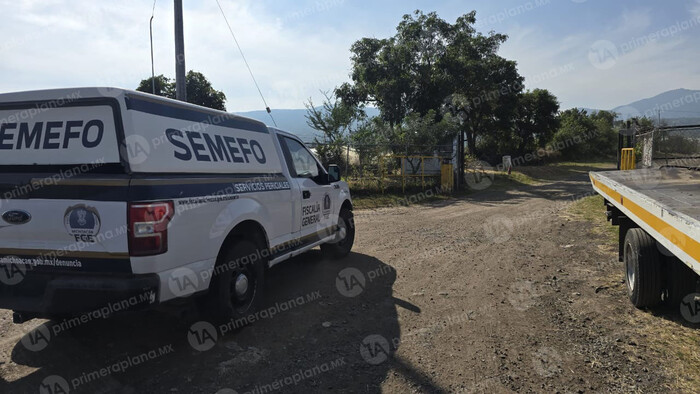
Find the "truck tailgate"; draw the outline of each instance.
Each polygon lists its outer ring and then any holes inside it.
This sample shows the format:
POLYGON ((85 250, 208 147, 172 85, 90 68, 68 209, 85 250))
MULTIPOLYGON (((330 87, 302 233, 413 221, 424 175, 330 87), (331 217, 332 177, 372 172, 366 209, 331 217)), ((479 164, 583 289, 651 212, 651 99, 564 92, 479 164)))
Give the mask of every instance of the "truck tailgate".
MULTIPOLYGON (((104 272, 131 272, 128 250, 126 201, 117 201, 119 196, 108 198, 108 194, 120 193, 115 188, 96 185, 97 179, 82 176, 70 179, 54 179, 50 182, 41 174, 0 174, 0 242, 0 261, 22 264, 37 270, 53 271, 104 272)), ((125 182, 124 195, 127 187, 125 182)))

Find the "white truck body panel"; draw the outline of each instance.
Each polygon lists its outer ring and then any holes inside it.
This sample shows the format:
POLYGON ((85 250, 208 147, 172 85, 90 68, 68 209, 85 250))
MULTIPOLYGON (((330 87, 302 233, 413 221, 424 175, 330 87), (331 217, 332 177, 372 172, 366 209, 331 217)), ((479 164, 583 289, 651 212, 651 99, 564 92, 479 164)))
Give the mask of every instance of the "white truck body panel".
POLYGON ((244 222, 255 222, 263 229, 269 250, 268 263, 273 265, 334 238, 341 205, 351 202, 348 186, 343 182, 320 184, 309 178, 298 178, 290 169, 282 140, 299 140, 293 135, 266 126, 261 122, 193 105, 133 91, 111 88, 77 88, 0 94, 0 150, 0 184, 0 214, 29 215, 30 221, 12 223, 0 217, 0 267, 10 264, 31 264, 52 275, 91 274, 141 276, 157 276, 157 299, 161 302, 181 296, 172 286, 173 273, 185 269, 194 274, 196 291, 207 291, 217 258, 227 237, 236 226, 244 222), (172 202, 175 211, 167 226, 167 251, 157 255, 138 256, 131 254, 128 227, 129 203, 172 202), (38 134, 28 143, 27 139, 35 127, 38 134))

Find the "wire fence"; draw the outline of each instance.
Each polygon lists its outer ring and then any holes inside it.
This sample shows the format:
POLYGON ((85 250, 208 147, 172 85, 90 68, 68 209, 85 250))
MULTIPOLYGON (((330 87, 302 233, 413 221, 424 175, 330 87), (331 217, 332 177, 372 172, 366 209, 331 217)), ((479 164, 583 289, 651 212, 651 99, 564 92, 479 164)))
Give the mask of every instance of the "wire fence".
POLYGON ((642 134, 636 136, 637 144, 636 142, 637 154, 641 156, 642 167, 674 166, 684 166, 695 167, 700 166, 700 126, 681 126, 677 127, 658 128, 653 131, 642 134))
POLYGON ((351 144, 341 146, 325 144, 310 144, 311 149, 317 152, 328 152, 329 148, 334 151, 330 158, 320 157, 325 161, 337 161, 343 171, 343 177, 352 187, 355 192, 382 193, 390 192, 424 190, 439 187, 444 184, 442 179, 445 169, 443 165, 451 165, 455 159, 453 145, 399 145, 377 144, 351 144))

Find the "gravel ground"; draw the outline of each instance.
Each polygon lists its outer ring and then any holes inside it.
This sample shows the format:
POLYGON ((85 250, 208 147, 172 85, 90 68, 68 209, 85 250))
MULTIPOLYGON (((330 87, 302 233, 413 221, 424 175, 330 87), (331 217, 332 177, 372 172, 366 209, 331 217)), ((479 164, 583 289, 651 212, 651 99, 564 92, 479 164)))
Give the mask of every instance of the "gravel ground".
POLYGON ((358 393, 535 392, 663 392, 668 383, 657 358, 653 358, 643 331, 628 322, 638 311, 630 306, 625 296, 620 264, 611 248, 597 246, 608 242, 591 231, 591 224, 569 216, 567 209, 573 198, 592 191, 584 173, 569 178, 507 191, 484 191, 466 198, 412 206, 356 211, 357 239, 353 254, 340 261, 324 260, 317 250, 269 270, 266 308, 253 325, 242 328, 200 322, 188 306, 155 312, 132 313, 105 320, 94 320, 66 330, 42 319, 13 326, 9 310, 0 312, 0 392, 56 392, 60 386, 75 392, 155 393, 336 392, 358 393))

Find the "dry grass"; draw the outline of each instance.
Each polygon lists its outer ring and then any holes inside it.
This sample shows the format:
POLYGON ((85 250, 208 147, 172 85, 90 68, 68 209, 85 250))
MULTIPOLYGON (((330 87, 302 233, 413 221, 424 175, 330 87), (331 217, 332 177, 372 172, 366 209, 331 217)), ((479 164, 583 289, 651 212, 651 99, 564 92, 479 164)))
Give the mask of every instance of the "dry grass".
MULTIPOLYGON (((660 310, 650 314, 648 311, 636 310, 628 318, 628 326, 634 329, 644 337, 653 358, 662 366, 664 374, 668 377, 671 386, 664 391, 695 393, 700 392, 700 327, 689 324, 680 315, 678 310, 660 310)), ((578 201, 569 208, 569 214, 592 223, 592 232, 600 235, 603 242, 602 249, 609 249, 611 253, 617 254, 617 227, 611 226, 605 219, 603 204, 603 198, 599 196, 592 196, 578 201)), ((614 274, 614 279, 609 278, 611 283, 618 282, 622 274, 614 274)))
POLYGON ((362 182, 354 181, 349 182, 355 207, 359 209, 367 209, 385 207, 418 203, 428 203, 433 201, 454 198, 467 198, 471 195, 485 191, 500 191, 511 190, 526 186, 535 186, 551 181, 562 180, 574 174, 615 168, 613 163, 587 163, 564 162, 540 166, 520 167, 508 174, 503 172, 488 170, 479 175, 491 177, 493 184, 483 191, 469 190, 452 194, 439 194, 434 191, 440 188, 432 179, 426 185, 426 190, 431 190, 430 196, 426 196, 425 191, 421 188, 419 179, 413 179, 405 191, 401 191, 401 182, 396 178, 385 180, 384 185, 386 189, 382 192, 379 181, 375 180, 362 182))
POLYGON ((607 220, 605 213, 604 201, 603 197, 598 195, 583 198, 573 203, 569 208, 569 213, 578 218, 585 220, 594 224, 592 229, 593 233, 600 235, 607 241, 605 245, 601 245, 604 250, 617 251, 618 239, 618 227, 611 225, 607 220))

